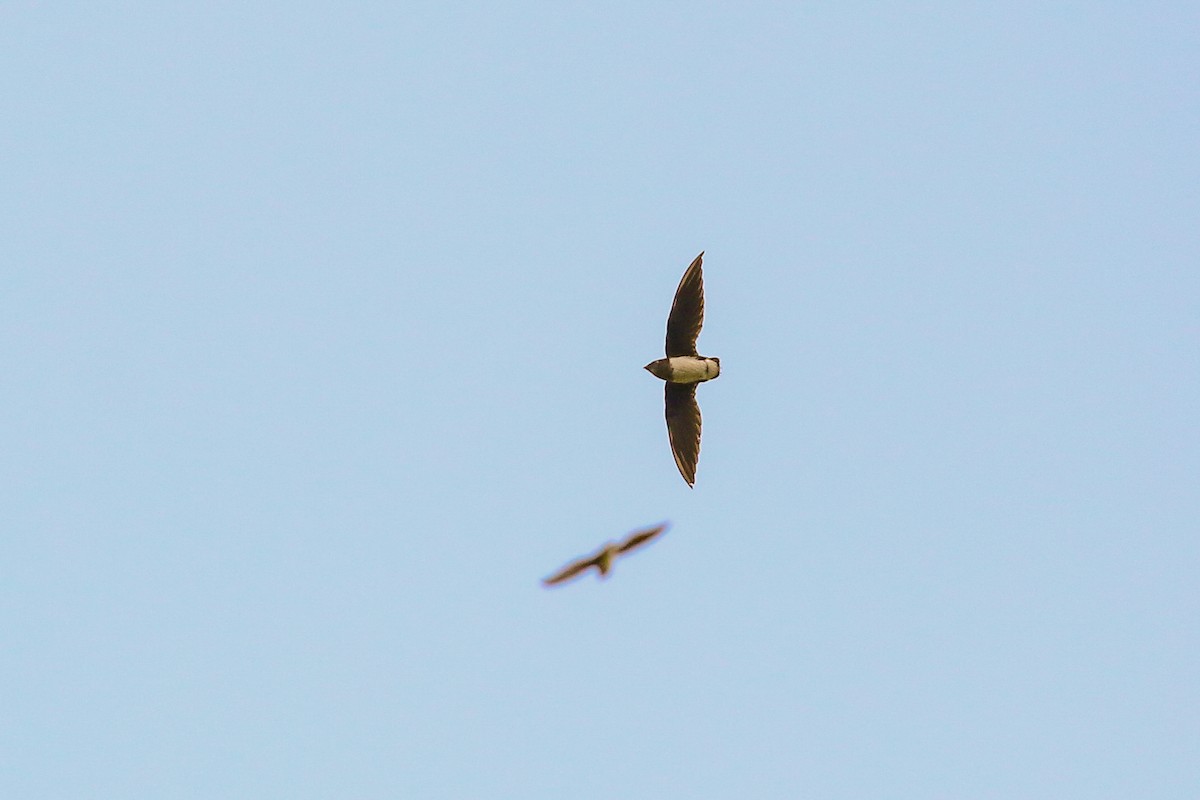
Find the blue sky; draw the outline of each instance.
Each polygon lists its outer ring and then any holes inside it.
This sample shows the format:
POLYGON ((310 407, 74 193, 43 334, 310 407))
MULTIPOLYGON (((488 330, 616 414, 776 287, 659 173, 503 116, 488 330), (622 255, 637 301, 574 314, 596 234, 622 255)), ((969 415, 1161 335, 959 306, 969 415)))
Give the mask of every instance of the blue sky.
POLYGON ((1197 633, 1200 513, 1200 13, 1186 3, 509 4, 25 3, 0 8, 0 494, 5 519, 0 575, 0 794, 6 797, 1192 798, 1200 781, 1200 637, 1197 633), (699 391, 706 426, 695 490, 679 479, 666 442, 661 384, 640 367, 661 354, 666 313, 683 268, 704 249, 708 315, 699 350, 722 358, 722 376, 699 391), (544 591, 538 580, 573 556, 660 519, 674 526, 611 576, 544 591))

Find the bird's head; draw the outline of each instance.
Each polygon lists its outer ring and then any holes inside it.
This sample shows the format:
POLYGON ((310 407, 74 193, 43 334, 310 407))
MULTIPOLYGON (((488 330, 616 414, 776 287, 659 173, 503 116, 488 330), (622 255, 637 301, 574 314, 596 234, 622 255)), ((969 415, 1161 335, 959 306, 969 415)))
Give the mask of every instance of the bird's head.
POLYGON ((668 359, 659 359, 644 366, 645 369, 657 377, 664 380, 668 380, 670 376, 670 367, 668 359))

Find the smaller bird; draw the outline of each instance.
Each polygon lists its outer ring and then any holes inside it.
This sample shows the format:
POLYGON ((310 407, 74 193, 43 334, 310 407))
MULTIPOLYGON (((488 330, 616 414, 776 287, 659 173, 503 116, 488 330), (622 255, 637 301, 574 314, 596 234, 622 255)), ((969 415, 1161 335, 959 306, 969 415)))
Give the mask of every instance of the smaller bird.
POLYGON ((655 526, 638 531, 630 535, 622 542, 608 542, 593 554, 568 564, 555 574, 543 580, 543 584, 548 587, 558 585, 576 577, 592 567, 597 568, 600 578, 606 578, 616 558, 647 543, 662 534, 670 525, 667 521, 655 526))

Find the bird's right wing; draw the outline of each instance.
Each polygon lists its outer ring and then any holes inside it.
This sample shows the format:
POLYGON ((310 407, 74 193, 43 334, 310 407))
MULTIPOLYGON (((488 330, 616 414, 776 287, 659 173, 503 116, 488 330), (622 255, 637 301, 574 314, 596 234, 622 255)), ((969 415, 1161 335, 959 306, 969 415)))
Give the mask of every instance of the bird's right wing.
POLYGON ((597 565, 597 561, 595 557, 590 556, 568 564, 557 573, 542 580, 545 586, 553 586, 565 582, 578 575, 589 568, 597 565))
POLYGON ((701 252, 686 270, 677 288, 667 325, 665 348, 667 357, 686 355, 697 355, 696 342, 702 328, 704 313, 704 303, 702 265, 703 252, 701 252))
POLYGON ((700 448, 702 421, 700 410, 695 398, 697 383, 681 384, 666 382, 665 387, 665 415, 672 452, 679 471, 689 486, 693 486, 700 448))

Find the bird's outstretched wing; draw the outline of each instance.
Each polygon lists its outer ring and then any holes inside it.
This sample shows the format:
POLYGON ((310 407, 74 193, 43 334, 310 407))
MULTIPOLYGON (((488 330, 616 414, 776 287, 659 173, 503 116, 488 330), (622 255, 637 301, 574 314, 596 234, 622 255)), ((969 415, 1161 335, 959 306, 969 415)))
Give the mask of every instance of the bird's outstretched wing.
POLYGON ((633 533, 622 542, 618 548, 618 552, 623 554, 645 544, 655 538, 666 530, 669 524, 665 522, 655 526, 633 533))
POLYGON ((575 577, 585 571, 589 568, 598 565, 596 556, 589 556, 580 559, 567 565, 554 575, 543 579, 544 586, 553 586, 567 581, 575 577))
POLYGON ((665 346, 667 356, 697 355, 696 342, 703 324, 704 308, 702 265, 703 252, 701 252, 686 270, 677 289, 668 321, 665 346))
POLYGON ((694 486, 696 470, 700 448, 702 421, 700 410, 695 398, 697 384, 680 384, 667 382, 665 386, 665 415, 672 452, 679 471, 689 486, 694 486))

